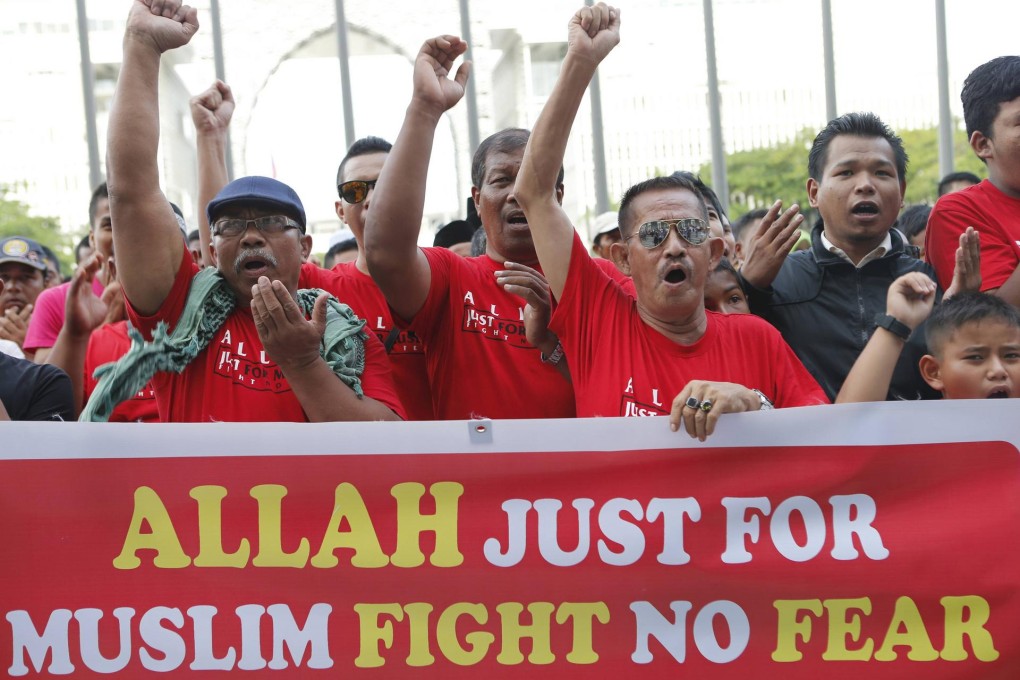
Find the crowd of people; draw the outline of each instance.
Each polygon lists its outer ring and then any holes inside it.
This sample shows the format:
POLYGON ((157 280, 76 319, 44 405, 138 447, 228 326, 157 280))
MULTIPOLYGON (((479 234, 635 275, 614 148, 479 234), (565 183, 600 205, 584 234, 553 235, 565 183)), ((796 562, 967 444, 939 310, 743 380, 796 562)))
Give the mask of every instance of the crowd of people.
POLYGON ((338 164, 335 211, 350 233, 331 248, 324 268, 312 262, 302 199, 284 182, 257 176, 228 181, 224 154, 235 100, 229 86, 219 81, 190 102, 199 158, 199 201, 205 208, 193 232, 159 188, 158 72, 163 53, 186 45, 198 29, 197 11, 175 0, 132 3, 108 135, 107 182, 95 190, 89 204, 89 235, 79 246, 79 268, 62 284, 53 252, 27 237, 0 240, 0 419, 204 422, 667 416, 671 428, 704 440, 726 413, 846 401, 1020 397, 1020 56, 999 57, 972 71, 961 93, 971 148, 987 167, 987 180, 960 172, 943 179, 935 207, 903 207, 908 156, 901 139, 874 113, 848 113, 828 122, 816 136, 806 159, 808 201, 819 217, 809 230, 799 205, 750 212, 731 223, 715 192, 690 171, 649 178, 624 192, 618 212, 598 216, 590 251, 563 208, 563 155, 578 108, 595 70, 620 41, 621 12, 602 3, 578 10, 568 24, 567 49, 557 81, 533 130, 503 129, 484 140, 472 156, 469 218, 443 227, 431 249, 417 246, 437 122, 462 99, 471 72, 463 40, 446 34, 425 41, 414 62, 412 98, 396 140, 359 138, 338 164))

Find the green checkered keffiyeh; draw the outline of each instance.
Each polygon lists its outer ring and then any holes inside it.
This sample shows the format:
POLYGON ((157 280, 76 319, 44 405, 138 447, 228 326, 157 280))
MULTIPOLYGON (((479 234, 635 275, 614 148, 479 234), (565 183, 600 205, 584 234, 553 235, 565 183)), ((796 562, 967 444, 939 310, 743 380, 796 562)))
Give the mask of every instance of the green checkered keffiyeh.
MULTIPOLYGON (((166 322, 159 321, 151 342, 145 342, 138 330, 130 327, 131 348, 119 361, 100 366, 95 372, 98 384, 80 417, 80 421, 106 422, 113 408, 141 390, 157 372, 182 372, 209 343, 215 334, 236 308, 236 299, 226 282, 215 268, 205 268, 193 278, 183 312, 173 332, 168 334, 166 322)), ((327 318, 321 354, 334 373, 361 398, 363 394, 360 377, 364 371, 366 334, 363 329, 365 322, 354 315, 350 308, 330 296, 327 305, 327 318)), ((311 314, 315 301, 323 291, 316 289, 300 289, 297 295, 299 305, 306 315, 311 314)))

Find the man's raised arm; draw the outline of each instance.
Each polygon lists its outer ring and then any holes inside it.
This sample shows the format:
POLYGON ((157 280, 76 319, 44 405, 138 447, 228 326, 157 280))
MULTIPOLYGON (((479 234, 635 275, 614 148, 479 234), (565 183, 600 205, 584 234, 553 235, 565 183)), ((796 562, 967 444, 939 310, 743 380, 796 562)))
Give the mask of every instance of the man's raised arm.
POLYGON ((228 141, 228 130, 235 107, 235 102, 230 87, 222 81, 218 80, 203 92, 190 100, 191 117, 196 130, 196 143, 198 158, 199 182, 199 212, 198 219, 202 261, 205 266, 213 266, 211 250, 212 238, 206 207, 229 181, 229 175, 226 163, 226 153, 228 141))
POLYGON ((467 45, 457 37, 444 35, 426 41, 414 62, 413 93, 402 127, 380 174, 366 222, 364 244, 367 263, 372 276, 394 311, 401 317, 409 320, 419 311, 426 300, 431 282, 431 273, 427 260, 417 245, 424 204, 428 169, 436 128, 442 115, 462 98, 469 73, 469 62, 462 63, 452 80, 448 76, 454 61, 466 51, 467 45))
POLYGON ((570 131, 585 91, 599 64, 619 41, 620 11, 601 3, 578 10, 568 23, 568 48, 559 77, 528 141, 521 169, 516 180, 515 196, 527 216, 539 261, 554 296, 559 298, 564 290, 573 242, 573 226, 557 200, 556 185, 570 131))
POLYGON ((198 29, 197 10, 174 0, 135 0, 131 6, 123 43, 123 62, 109 121, 107 167, 113 235, 120 277, 126 296, 138 314, 150 315, 157 311, 171 289, 182 256, 184 241, 171 208, 160 188, 157 161, 159 130, 158 87, 160 58, 163 52, 185 45, 198 29))

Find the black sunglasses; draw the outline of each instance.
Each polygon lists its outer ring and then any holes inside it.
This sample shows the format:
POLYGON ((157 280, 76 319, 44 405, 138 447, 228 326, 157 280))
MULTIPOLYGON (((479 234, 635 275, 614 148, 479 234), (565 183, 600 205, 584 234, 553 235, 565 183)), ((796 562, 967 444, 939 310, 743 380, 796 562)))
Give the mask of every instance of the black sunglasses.
POLYGON ((678 235, 688 243, 696 246, 705 242, 709 236, 709 228, 706 222, 698 218, 686 218, 674 220, 656 220, 641 224, 636 232, 627 237, 628 239, 637 236, 642 246, 648 249, 653 249, 661 245, 668 237, 671 228, 675 226, 678 235))
POLYGON ((353 180, 339 184, 337 188, 340 197, 349 204, 356 204, 362 202, 367 198, 370 189, 372 189, 376 186, 377 180, 353 180))

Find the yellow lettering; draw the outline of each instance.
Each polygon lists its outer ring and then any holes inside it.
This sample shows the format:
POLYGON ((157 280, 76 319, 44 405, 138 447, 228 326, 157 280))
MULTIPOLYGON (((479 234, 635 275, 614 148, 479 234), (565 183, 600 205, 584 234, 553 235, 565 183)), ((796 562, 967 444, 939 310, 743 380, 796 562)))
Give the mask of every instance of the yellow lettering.
POLYGON ((871 657, 874 645, 870 637, 865 640, 863 646, 856 649, 849 649, 846 644, 848 635, 853 642, 858 642, 861 634, 861 616, 855 613, 847 619, 847 612, 852 609, 858 610, 865 615, 871 615, 872 606, 870 598, 858 598, 854 599, 830 599, 822 602, 828 614, 828 643, 822 658, 827 661, 868 661, 871 657))
POLYGON ((792 662, 801 660, 803 656, 797 646, 797 637, 801 638, 806 643, 810 641, 812 630, 812 623, 808 615, 798 618, 800 610, 806 610, 816 617, 822 617, 822 604, 819 599, 812 600, 774 600, 774 606, 778 612, 777 631, 777 646, 771 656, 774 661, 781 662, 792 662))
POLYGON ((592 619, 597 618, 600 623, 605 624, 609 622, 610 614, 607 606, 602 602, 594 603, 562 603, 556 611, 556 624, 562 624, 568 619, 572 620, 573 637, 571 650, 566 656, 567 661, 576 664, 592 664, 598 661, 599 657, 593 648, 592 637, 593 630, 592 619))
POLYGON ((253 560, 254 567, 290 567, 301 568, 308 562, 309 544, 307 538, 301 538, 298 549, 292 553, 286 553, 282 548, 281 509, 282 500, 287 494, 287 488, 281 485, 266 484, 253 487, 249 494, 258 501, 259 552, 253 560))
POLYGON ((910 648, 907 658, 913 661, 931 661, 938 658, 938 654, 932 644, 924 623, 917 606, 911 598, 905 596, 897 599, 892 619, 880 649, 875 652, 874 659, 881 661, 893 661, 898 657, 894 647, 901 646, 906 646, 910 648))
POLYGON ((157 552, 152 564, 160 568, 185 568, 191 563, 191 559, 183 550, 165 506, 156 492, 151 488, 143 486, 136 489, 134 496, 134 509, 127 535, 121 552, 113 561, 113 566, 118 569, 133 569, 141 565, 136 553, 140 550, 151 549, 157 552), (142 532, 142 522, 148 523, 151 531, 147 533, 142 532))
POLYGON ((387 649, 391 649, 393 642, 393 623, 387 619, 380 626, 379 617, 385 615, 398 622, 402 621, 404 616, 403 609, 398 603, 386 604, 357 604, 353 607, 359 616, 360 642, 360 650, 359 655, 355 660, 355 665, 360 668, 373 668, 383 666, 385 661, 379 653, 379 642, 387 649))
POLYGON ((501 650, 497 656, 497 661, 504 665, 514 665, 522 663, 524 659, 520 649, 521 638, 530 638, 532 642, 532 650, 528 657, 530 663, 539 665, 550 664, 556 659, 551 651, 550 632, 550 618, 555 606, 550 602, 535 602, 527 605, 533 623, 524 626, 519 620, 524 606, 520 603, 508 602, 499 604, 496 608, 501 618, 501 633, 502 641, 501 650))
POLYGON ((458 499, 463 493, 463 485, 453 482, 439 482, 432 485, 429 490, 435 500, 436 512, 432 515, 422 515, 420 511, 420 501, 426 490, 422 484, 408 482, 395 485, 390 492, 397 501, 397 521, 398 529, 396 550, 391 556, 392 564, 399 567, 416 567, 424 564, 424 556, 420 548, 420 533, 427 531, 435 532, 435 550, 430 558, 430 564, 440 567, 455 567, 463 563, 463 557, 458 548, 458 499))
POLYGON ((412 603, 404 606, 404 610, 408 616, 410 631, 410 643, 409 654, 406 661, 408 666, 417 667, 427 666, 434 663, 434 658, 429 649, 429 616, 433 609, 432 604, 422 603, 412 603))
POLYGON ((382 549, 369 514, 360 494, 352 484, 345 482, 336 487, 334 507, 329 524, 318 552, 311 560, 312 567, 329 568, 337 566, 338 560, 334 553, 338 548, 349 548, 355 551, 350 563, 355 567, 372 568, 386 566, 389 561, 382 549), (351 530, 341 533, 340 526, 345 518, 351 530))
POLYGON ((457 620, 461 615, 471 616, 480 626, 488 621, 488 613, 484 604, 466 603, 455 603, 446 608, 440 616, 437 625, 436 635, 439 648, 444 657, 453 663, 462 666, 475 665, 484 659, 495 637, 490 633, 483 631, 474 631, 466 634, 463 639, 468 645, 467 649, 461 645, 457 633, 457 620))
POLYGON ((225 553, 222 546, 222 524, 221 501, 227 494, 226 487, 207 485, 193 488, 189 495, 198 502, 199 546, 199 553, 194 560, 195 567, 230 567, 241 568, 247 564, 250 553, 249 541, 242 537, 238 549, 233 553, 225 553))
POLYGON ((992 636, 984 627, 990 616, 990 606, 984 598, 979 596, 967 596, 957 597, 947 596, 940 600, 945 612, 945 643, 940 658, 951 661, 961 661, 967 659, 967 653, 963 646, 963 636, 969 637, 975 658, 984 662, 996 661, 1000 655, 994 647, 992 636), (969 618, 964 620, 964 610, 971 612, 969 618))

